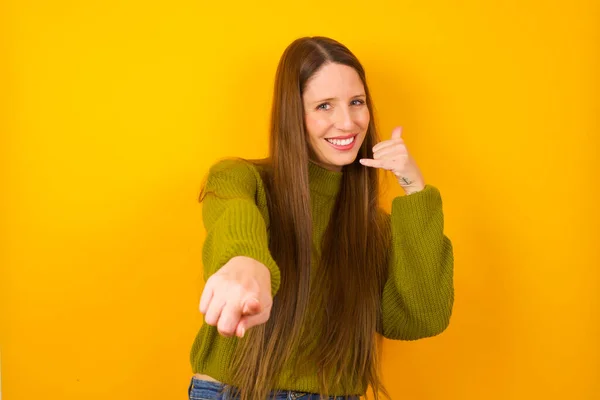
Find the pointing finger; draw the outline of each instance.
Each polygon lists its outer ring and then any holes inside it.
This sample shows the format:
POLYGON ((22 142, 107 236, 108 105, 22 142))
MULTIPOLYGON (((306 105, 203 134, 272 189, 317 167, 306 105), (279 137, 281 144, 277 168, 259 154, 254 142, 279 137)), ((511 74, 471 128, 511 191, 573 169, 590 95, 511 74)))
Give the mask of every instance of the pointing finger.
POLYGON ((252 315, 260 313, 262 307, 258 299, 254 297, 252 297, 242 302, 242 311, 243 315, 252 315))

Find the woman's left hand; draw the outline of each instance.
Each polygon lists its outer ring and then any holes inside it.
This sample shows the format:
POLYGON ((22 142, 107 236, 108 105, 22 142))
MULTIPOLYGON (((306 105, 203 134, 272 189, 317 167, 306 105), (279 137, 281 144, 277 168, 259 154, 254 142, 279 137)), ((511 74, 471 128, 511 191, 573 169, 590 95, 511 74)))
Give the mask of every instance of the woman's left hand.
POLYGON ((413 158, 410 155, 402 138, 402 128, 398 127, 393 130, 391 139, 380 142, 373 147, 373 159, 360 159, 359 162, 363 165, 370 167, 381 168, 392 172, 407 195, 423 190, 425 183, 421 173, 413 158))

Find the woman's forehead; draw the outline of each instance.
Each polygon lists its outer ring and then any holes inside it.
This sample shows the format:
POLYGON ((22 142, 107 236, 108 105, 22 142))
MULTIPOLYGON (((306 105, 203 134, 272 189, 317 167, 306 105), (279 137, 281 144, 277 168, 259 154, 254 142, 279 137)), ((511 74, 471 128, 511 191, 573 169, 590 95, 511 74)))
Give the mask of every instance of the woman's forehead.
POLYGON ((339 64, 329 63, 321 68, 311 77, 307 83, 304 93, 305 98, 309 99, 321 98, 325 99, 344 98, 349 98, 364 95, 364 87, 362 81, 355 69, 349 66, 339 64))

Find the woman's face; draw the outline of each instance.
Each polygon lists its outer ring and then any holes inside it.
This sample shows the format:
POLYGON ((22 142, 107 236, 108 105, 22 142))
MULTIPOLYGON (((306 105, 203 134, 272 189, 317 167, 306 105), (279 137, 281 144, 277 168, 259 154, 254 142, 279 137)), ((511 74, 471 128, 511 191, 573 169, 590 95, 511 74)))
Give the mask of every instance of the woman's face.
POLYGON ((311 151, 311 160, 328 169, 340 172, 343 166, 353 163, 363 142, 369 125, 370 115, 366 102, 366 98, 364 86, 358 74, 352 67, 334 63, 328 63, 323 66, 309 79, 303 94, 303 101, 305 113, 305 120, 311 151))

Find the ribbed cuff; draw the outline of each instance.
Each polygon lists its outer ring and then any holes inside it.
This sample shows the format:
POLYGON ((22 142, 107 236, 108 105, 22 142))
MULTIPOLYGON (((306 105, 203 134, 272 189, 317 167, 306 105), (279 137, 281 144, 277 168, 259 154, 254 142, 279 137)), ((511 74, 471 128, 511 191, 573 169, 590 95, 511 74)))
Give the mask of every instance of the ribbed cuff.
POLYGON ((421 220, 428 217, 428 213, 439 210, 442 206, 442 201, 440 192, 435 186, 427 185, 422 190, 411 194, 397 197, 392 201, 392 216, 401 218, 412 222, 421 220))

